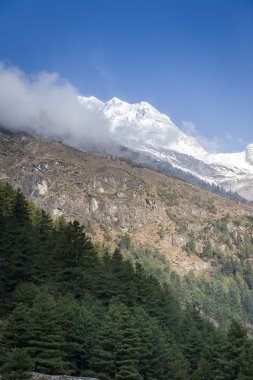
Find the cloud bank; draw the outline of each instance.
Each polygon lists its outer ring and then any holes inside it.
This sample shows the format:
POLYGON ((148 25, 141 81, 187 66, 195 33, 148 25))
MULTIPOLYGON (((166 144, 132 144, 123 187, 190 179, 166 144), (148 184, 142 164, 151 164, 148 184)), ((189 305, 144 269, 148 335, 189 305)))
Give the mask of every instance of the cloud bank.
POLYGON ((220 151, 223 146, 222 145, 216 136, 212 139, 208 139, 203 136, 201 136, 198 132, 196 125, 191 121, 182 121, 182 127, 181 127, 185 134, 189 136, 193 137, 198 141, 200 145, 206 149, 209 153, 216 153, 220 151))
POLYGON ((55 73, 42 72, 32 76, 28 76, 15 67, 0 63, 0 124, 1 126, 14 132, 23 131, 33 133, 46 138, 58 138, 71 145, 77 146, 80 141, 88 143, 86 144, 101 142, 107 139, 109 130, 107 122, 103 116, 99 111, 91 110, 79 104, 77 97, 78 93, 74 87, 66 81, 62 79, 55 73))

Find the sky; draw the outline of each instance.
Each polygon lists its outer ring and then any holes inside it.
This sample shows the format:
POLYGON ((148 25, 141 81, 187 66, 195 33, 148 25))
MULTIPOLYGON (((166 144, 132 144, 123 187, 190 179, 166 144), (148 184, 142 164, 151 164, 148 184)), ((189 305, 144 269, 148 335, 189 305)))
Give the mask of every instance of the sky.
POLYGON ((164 113, 168 115, 177 126, 192 135, 200 136, 211 149, 218 151, 242 151, 246 145, 253 142, 253 0, 4 0, 0 0, 0 62, 17 67, 31 77, 40 72, 57 73, 59 78, 65 78, 74 87, 79 94, 86 96, 92 95, 106 101, 115 96, 129 102, 147 101, 164 113))

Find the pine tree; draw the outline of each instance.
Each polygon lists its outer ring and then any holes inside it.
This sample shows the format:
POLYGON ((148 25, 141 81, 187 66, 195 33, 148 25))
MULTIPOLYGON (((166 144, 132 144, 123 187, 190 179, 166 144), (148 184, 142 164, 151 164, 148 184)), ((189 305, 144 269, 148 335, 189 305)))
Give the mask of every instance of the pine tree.
POLYGON ((35 222, 34 233, 36 240, 36 247, 35 251, 33 255, 32 269, 32 281, 41 284, 45 283, 51 280, 53 268, 53 261, 54 241, 53 239, 54 235, 53 222, 49 215, 43 210, 41 212, 37 213, 35 222))
MULTIPOLYGON (((6 183, 0 183, 0 227, 4 226, 3 225, 3 218, 6 217, 10 216, 13 205, 14 200, 16 195, 16 191, 13 187, 6 183)), ((0 232, 1 234, 1 230, 0 228, 0 232)))
POLYGON ((200 257, 204 259, 205 260, 207 260, 213 257, 213 248, 212 244, 210 240, 208 240, 205 245, 200 255, 200 257))
POLYGON ((91 351, 91 356, 89 362, 89 372, 84 374, 94 377, 97 377, 101 380, 110 380, 115 378, 115 361, 114 350, 115 346, 114 339, 114 333, 112 324, 108 314, 105 314, 104 318, 101 322, 100 328, 98 329, 94 347, 91 351))
POLYGON ((58 239, 58 245, 56 242, 56 248, 54 254, 58 272, 57 279, 63 288, 74 293, 76 297, 81 297, 86 289, 90 289, 94 279, 96 263, 96 254, 93 245, 87 237, 84 231, 84 227, 79 222, 75 221, 74 222, 70 222, 65 226, 60 228, 58 239))
POLYGON ((177 345, 173 340, 169 333, 165 334, 161 329, 157 321, 149 317, 143 309, 139 307, 135 309, 135 323, 139 330, 140 344, 140 352, 139 371, 142 378, 149 380, 165 380, 169 379, 182 380, 186 379, 186 363, 184 358, 177 345))
POLYGON ((219 369, 217 379, 222 380, 236 380, 238 377, 241 371, 243 356, 245 352, 247 345, 248 340, 247 337, 247 333, 244 327, 240 323, 236 321, 232 321, 228 331, 223 350, 222 354, 219 360, 219 369))
POLYGON ((1 375, 2 380, 25 380, 31 378, 31 372, 34 367, 34 363, 29 355, 26 350, 17 348, 15 348, 7 353, 5 361, 1 369, 1 375))
POLYGON ((139 380, 140 378, 138 371, 140 344, 138 333, 138 331, 134 325, 134 320, 128 309, 125 305, 112 300, 108 312, 109 315, 113 324, 114 336, 114 353, 116 373, 115 374, 115 379, 129 380, 131 379, 135 380, 139 380))
POLYGON ((59 322, 62 329, 64 341, 63 346, 66 356, 65 360, 70 363, 71 373, 78 376, 82 376, 84 374, 84 370, 89 367, 89 362, 99 327, 99 324, 97 315, 99 312, 98 307, 90 297, 83 298, 81 306, 70 293, 65 296, 60 298, 57 303, 57 307, 59 315, 59 322))
POLYGON ((253 345, 251 341, 247 341, 246 345, 241 356, 241 364, 238 379, 236 380, 252 380, 253 368, 253 345))
POLYGON ((19 283, 27 281, 31 278, 31 268, 32 256, 34 249, 32 227, 29 208, 26 199, 18 189, 16 194, 10 214, 6 222, 6 227, 4 233, 2 246, 0 248, 0 256, 5 258, 5 263, 3 269, 6 283, 4 285, 4 289, 7 294, 12 292, 19 283))
POLYGON ((134 321, 133 317, 126 306, 115 299, 113 299, 110 303, 107 315, 106 315, 104 324, 97 339, 97 344, 93 352, 93 355, 90 361, 91 368, 99 379, 109 380, 110 379, 139 380, 140 376, 138 370, 140 343, 138 333, 138 329, 134 325, 134 321))
POLYGON ((41 290, 42 289, 34 284, 35 283, 29 282, 24 282, 26 283, 22 283, 16 287, 15 291, 12 294, 12 305, 15 307, 19 307, 22 305, 27 307, 28 308, 32 307, 37 295, 38 295, 41 290))
POLYGON ((208 351, 209 335, 212 336, 213 332, 213 328, 209 321, 202 319, 197 309, 191 305, 187 305, 187 309, 185 311, 185 315, 182 323, 181 336, 180 341, 182 345, 183 350, 182 351, 185 358, 187 359, 189 368, 189 374, 192 375, 198 368, 200 364, 202 358, 205 357, 206 352, 208 351))
POLYGON ((68 364, 65 360, 65 354, 63 348, 63 336, 55 302, 52 297, 42 291, 42 292, 38 294, 30 311, 30 333, 31 337, 28 343, 28 351, 35 363, 35 370, 38 372, 52 374, 63 374, 67 372, 68 368, 68 364))
POLYGON ((30 312, 30 308, 26 306, 23 302, 17 305, 17 306, 9 317, 1 335, 1 350, 0 350, 2 359, 4 357, 4 353, 10 351, 15 348, 27 348, 29 343, 28 343, 31 338, 30 312))

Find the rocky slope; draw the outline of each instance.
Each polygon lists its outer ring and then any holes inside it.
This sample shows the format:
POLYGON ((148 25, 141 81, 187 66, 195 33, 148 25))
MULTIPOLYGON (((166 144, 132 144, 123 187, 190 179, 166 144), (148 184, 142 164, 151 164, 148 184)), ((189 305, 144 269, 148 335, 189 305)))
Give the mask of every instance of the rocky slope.
POLYGON ((7 181, 18 187, 39 206, 49 211, 56 217, 64 215, 71 219, 77 219, 84 223, 95 241, 100 241, 112 249, 124 237, 129 237, 135 245, 147 248, 162 255, 171 262, 173 268, 182 273, 192 270, 212 272, 212 262, 201 258, 200 253, 209 238, 224 254, 228 252, 228 245, 214 226, 220 223, 230 244, 230 253, 236 254, 234 239, 243 239, 247 236, 253 236, 253 225, 248 222, 253 216, 253 207, 236 203, 226 198, 218 196, 175 178, 170 177, 124 160, 110 156, 101 156, 77 150, 59 142, 40 139, 26 135, 11 135, 0 133, 0 180, 7 181), (191 254, 187 248, 193 239, 196 247, 191 254))

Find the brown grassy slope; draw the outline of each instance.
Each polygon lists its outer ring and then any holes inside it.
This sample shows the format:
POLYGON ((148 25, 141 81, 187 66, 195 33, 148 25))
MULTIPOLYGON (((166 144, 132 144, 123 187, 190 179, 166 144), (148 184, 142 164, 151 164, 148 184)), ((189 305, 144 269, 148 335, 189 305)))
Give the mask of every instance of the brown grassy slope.
POLYGON ((89 226, 88 230, 93 234, 93 239, 113 247, 121 236, 127 233, 136 245, 156 250, 166 256, 178 272, 185 272, 191 269, 198 271, 210 271, 212 263, 204 261, 198 256, 208 239, 223 252, 230 254, 236 254, 235 240, 240 235, 243 240, 245 234, 253 234, 252 224, 247 222, 253 214, 253 206, 239 204, 229 199, 219 196, 177 179, 163 175, 147 168, 139 167, 120 159, 107 156, 101 156, 79 151, 58 142, 39 139, 27 136, 8 136, 0 133, 0 180, 6 180, 18 187, 40 207, 49 211, 55 216, 63 214, 70 219, 77 219, 89 226), (187 254, 184 248, 192 236, 196 242, 196 254, 187 254), (217 222, 222 225, 223 235, 216 226, 217 222))

